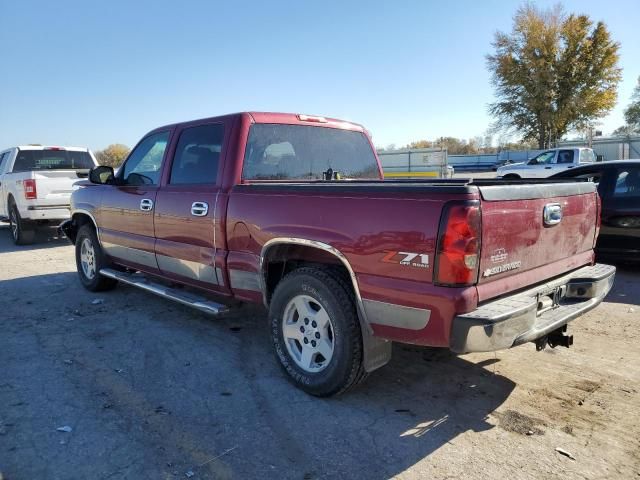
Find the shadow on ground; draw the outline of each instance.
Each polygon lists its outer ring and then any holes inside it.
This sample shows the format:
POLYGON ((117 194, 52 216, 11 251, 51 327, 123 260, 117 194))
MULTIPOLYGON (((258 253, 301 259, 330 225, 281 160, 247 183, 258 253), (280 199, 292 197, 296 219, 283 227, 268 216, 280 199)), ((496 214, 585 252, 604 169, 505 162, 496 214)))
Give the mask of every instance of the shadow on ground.
POLYGON ((0 254, 10 252, 49 248, 70 245, 69 240, 58 232, 57 227, 52 227, 40 228, 36 230, 36 234, 33 242, 27 245, 14 245, 8 223, 0 223, 0 254))
POLYGON ((491 373, 490 364, 476 365, 446 351, 397 346, 391 364, 373 374, 361 387, 339 398, 317 400, 290 386, 277 365, 269 341, 264 311, 244 306, 221 318, 212 318, 125 286, 97 296, 81 289, 75 273, 59 273, 2 281, 4 315, 0 318, 0 363, 3 367, 0 391, 0 469, 9 478, 182 478, 191 470, 199 478, 322 478, 337 477, 381 479, 397 475, 446 445, 455 448, 457 435, 468 430, 481 431, 492 428, 486 417, 507 399, 515 385, 509 379, 491 373), (55 431, 64 425, 73 428, 69 434, 55 431))
POLYGON ((637 286, 640 282, 640 265, 627 265, 618 263, 614 264, 617 268, 615 281, 612 289, 605 299, 609 302, 614 303, 630 304, 640 306, 640 298, 634 292, 634 287, 637 291, 637 286))

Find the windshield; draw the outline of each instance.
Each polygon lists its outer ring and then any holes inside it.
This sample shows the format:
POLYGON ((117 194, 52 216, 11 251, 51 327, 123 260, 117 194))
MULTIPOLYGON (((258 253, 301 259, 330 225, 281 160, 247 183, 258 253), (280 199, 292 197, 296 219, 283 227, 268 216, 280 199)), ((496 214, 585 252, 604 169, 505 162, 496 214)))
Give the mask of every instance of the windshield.
POLYGON ((380 179, 377 161, 372 148, 366 136, 361 132, 329 128, 300 125, 268 124, 256 124, 251 127, 244 161, 243 180, 299 180, 346 179, 380 179))
POLYGON ((56 170, 68 170, 89 169, 94 167, 93 161, 90 155, 87 151, 75 151, 46 149, 44 150, 19 150, 14 166, 13 171, 56 170))

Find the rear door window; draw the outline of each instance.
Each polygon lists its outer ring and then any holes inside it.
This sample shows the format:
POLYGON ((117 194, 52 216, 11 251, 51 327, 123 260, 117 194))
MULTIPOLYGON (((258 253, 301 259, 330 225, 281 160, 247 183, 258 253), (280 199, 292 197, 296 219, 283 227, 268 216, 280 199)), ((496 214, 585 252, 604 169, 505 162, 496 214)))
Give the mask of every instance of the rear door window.
POLYGON ((561 150, 558 152, 558 156, 557 163, 560 164, 570 164, 574 162, 574 150, 561 150))
POLYGON ((159 183, 163 158, 168 143, 170 132, 166 131, 150 135, 141 141, 141 143, 131 152, 124 165, 122 177, 126 185, 158 185, 159 183))
POLYGON ((224 135, 224 126, 220 124, 207 124, 184 129, 180 135, 171 170, 169 184, 215 184, 219 167, 220 157, 224 135))
POLYGON ((613 195, 614 198, 633 198, 635 199, 640 198, 640 168, 624 168, 619 170, 616 180, 613 195))
POLYGON ((372 148, 367 138, 362 132, 339 129, 299 125, 271 124, 256 124, 251 127, 246 149, 243 170, 243 180, 322 180, 330 177, 334 179, 380 179, 377 161, 372 148))
POLYGON ((84 170, 93 168, 94 164, 90 154, 86 151, 75 151, 53 148, 52 149, 34 150, 19 150, 13 168, 13 172, 48 170, 84 170))

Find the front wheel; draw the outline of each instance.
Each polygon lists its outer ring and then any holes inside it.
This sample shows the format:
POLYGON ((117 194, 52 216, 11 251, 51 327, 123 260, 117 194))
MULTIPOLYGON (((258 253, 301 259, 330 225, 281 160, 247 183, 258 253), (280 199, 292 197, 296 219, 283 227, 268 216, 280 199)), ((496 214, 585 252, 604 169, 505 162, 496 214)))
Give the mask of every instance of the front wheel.
POLYGON ((305 267, 291 272, 276 287, 270 306, 271 337, 278 360, 291 381, 301 389, 313 395, 324 397, 342 393, 358 383, 364 378, 362 337, 352 292, 338 274, 328 269, 305 267))
POLYGON ((502 178, 506 180, 517 180, 521 178, 519 175, 515 174, 508 174, 502 177, 502 178))
POLYGON ((96 233, 92 225, 87 224, 81 227, 76 238, 75 248, 77 269, 81 282, 86 289, 94 292, 112 289, 117 285, 117 280, 100 275, 100 270, 109 266, 109 263, 98 241, 96 233))

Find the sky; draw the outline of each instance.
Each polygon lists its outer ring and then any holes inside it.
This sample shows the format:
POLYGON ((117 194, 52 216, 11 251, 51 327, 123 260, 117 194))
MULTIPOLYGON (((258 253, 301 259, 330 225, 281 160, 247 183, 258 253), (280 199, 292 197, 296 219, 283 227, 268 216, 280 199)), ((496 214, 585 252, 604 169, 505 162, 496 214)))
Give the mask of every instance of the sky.
MULTIPOLYGON (((403 145, 415 140, 448 136, 468 138, 484 134, 492 120, 486 108, 494 98, 485 59, 496 31, 510 31, 514 12, 522 2, 511 0, 453 1, 255 1, 132 1, 110 0, 105 2, 0 0, 0 149, 26 143, 87 146, 96 150, 115 142, 133 146, 147 131, 164 124, 246 110, 295 112, 330 116, 362 123, 371 131, 376 146, 403 145)), ((624 69, 617 106, 600 126, 605 134, 623 124, 623 112, 640 72, 640 1, 565 0, 563 4, 567 12, 584 13, 607 24, 615 40, 621 43, 620 66, 624 69)), ((556 1, 537 1, 540 7, 552 6, 556 1)))

